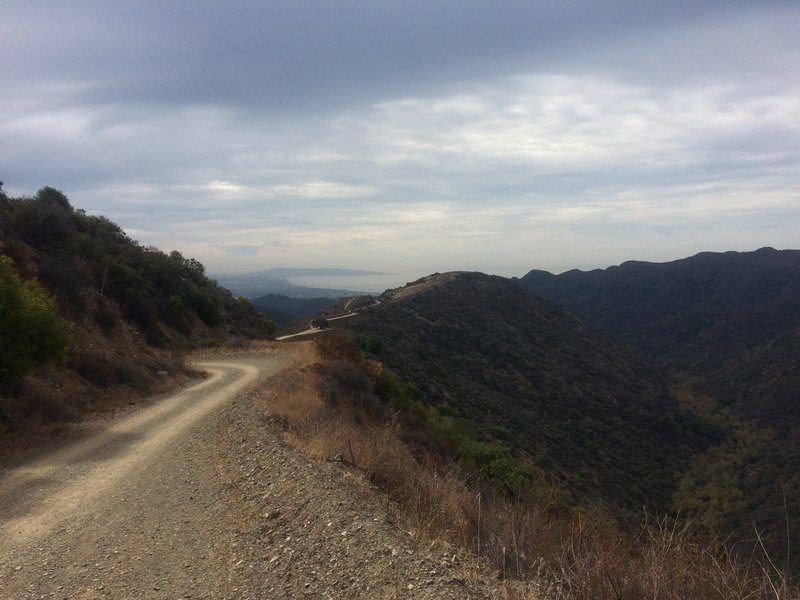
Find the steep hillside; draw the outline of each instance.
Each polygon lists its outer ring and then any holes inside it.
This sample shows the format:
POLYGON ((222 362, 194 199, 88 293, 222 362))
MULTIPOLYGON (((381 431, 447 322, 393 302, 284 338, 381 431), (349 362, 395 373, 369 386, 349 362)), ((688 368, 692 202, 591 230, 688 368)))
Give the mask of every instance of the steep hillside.
MULTIPOLYGON (((42 188, 35 197, 9 198, 0 191, 0 255, 3 259, 3 289, 29 290, 2 310, 14 310, 21 320, 34 307, 48 305, 53 301, 68 338, 65 353, 30 352, 30 360, 14 372, 0 369, 0 429, 30 420, 64 421, 105 402, 125 400, 132 392, 164 387, 166 379, 186 371, 174 351, 202 344, 214 344, 270 335, 275 327, 256 311, 248 301, 237 299, 206 276, 202 264, 175 251, 168 255, 130 239, 120 227, 102 217, 94 217, 73 208, 64 194, 52 188, 42 188), (45 358, 61 358, 52 363, 45 358)), ((26 342, 18 350, 24 354, 35 339, 24 341, 18 335, 9 339, 26 342)))
POLYGON ((574 502, 582 504, 601 499, 606 506, 632 508, 668 502, 679 469, 710 440, 695 420, 680 411, 668 392, 665 381, 649 362, 562 310, 531 295, 509 280, 477 273, 437 274, 381 295, 379 305, 363 309, 360 315, 341 324, 356 331, 388 366, 419 386, 422 395, 442 413, 489 439, 502 442, 564 484, 574 502))
POLYGON ((634 262, 591 272, 572 271, 558 275, 533 270, 518 282, 529 290, 560 305, 596 327, 639 347, 661 362, 665 371, 683 371, 695 376, 679 387, 683 400, 718 424, 725 433, 721 443, 695 459, 681 479, 674 504, 697 517, 699 523, 713 534, 721 531, 739 540, 752 539, 756 530, 762 533, 765 545, 776 560, 790 560, 794 573, 800 573, 800 556, 785 549, 800 537, 800 373, 800 251, 763 248, 754 252, 703 253, 686 259, 661 264, 634 262))
POLYGON ((596 327, 669 362, 672 366, 702 375, 713 383, 713 394, 722 402, 735 403, 744 416, 771 426, 800 426, 797 391, 800 387, 800 261, 800 251, 764 248, 754 252, 703 253, 686 259, 665 263, 627 262, 617 267, 588 272, 570 271, 557 276, 543 271, 531 271, 518 282, 528 290, 567 309, 596 327))

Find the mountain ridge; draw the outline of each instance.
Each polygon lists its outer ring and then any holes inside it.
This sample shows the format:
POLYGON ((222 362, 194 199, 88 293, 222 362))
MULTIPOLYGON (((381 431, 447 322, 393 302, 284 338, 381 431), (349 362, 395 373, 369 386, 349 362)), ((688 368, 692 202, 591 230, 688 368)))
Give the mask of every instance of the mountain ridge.
POLYGON ((739 402, 748 417, 773 426, 782 426, 787 418, 800 425, 800 411, 791 411, 778 399, 773 405, 755 405, 736 394, 736 388, 758 388, 771 397, 783 397, 779 390, 786 386, 787 378, 800 385, 800 370, 792 355, 800 346, 800 251, 763 248, 752 252, 704 253, 669 263, 650 263, 631 261, 604 270, 572 271, 557 275, 535 270, 517 281, 520 285, 542 297, 562 306, 598 328, 671 363, 674 367, 693 371, 713 380, 718 394, 739 402))
POLYGON ((739 540, 752 539, 755 526, 772 556, 781 561, 791 561, 793 572, 800 572, 800 558, 785 551, 791 540, 800 539, 800 469, 800 332, 800 251, 764 248, 751 252, 704 253, 669 263, 628 262, 602 270, 569 272, 557 275, 535 270, 517 281, 522 287, 557 304, 610 335, 616 336, 657 360, 664 372, 673 372, 691 385, 676 385, 687 400, 726 431, 720 444, 694 459, 676 491, 675 503, 690 512, 711 535, 730 535, 739 540))
POLYGON ((383 349, 376 356, 403 377, 419 385, 422 393, 440 412, 466 427, 477 428, 488 438, 508 442, 535 464, 547 470, 568 487, 573 498, 603 497, 608 505, 613 498, 629 507, 666 502, 676 474, 674 467, 710 442, 689 414, 682 414, 668 392, 666 382, 647 360, 555 306, 532 296, 508 279, 466 271, 432 275, 383 294, 377 304, 342 324, 383 349), (619 424, 628 426, 623 434, 619 424))

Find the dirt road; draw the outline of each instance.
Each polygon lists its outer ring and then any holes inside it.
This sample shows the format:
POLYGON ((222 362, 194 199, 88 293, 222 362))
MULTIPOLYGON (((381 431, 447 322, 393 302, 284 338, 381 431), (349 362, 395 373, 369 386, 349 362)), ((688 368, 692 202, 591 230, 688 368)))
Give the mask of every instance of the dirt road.
POLYGON ((4 474, 0 480, 0 598, 180 598, 219 598, 231 594, 235 584, 229 581, 227 541, 235 525, 226 509, 226 492, 215 471, 213 450, 207 442, 215 420, 206 418, 263 374, 276 373, 284 362, 277 358, 256 365, 241 360, 198 364, 211 374, 208 378, 109 425, 86 439, 4 474))
POLYGON ((0 600, 55 598, 72 600, 205 598, 210 599, 334 598, 377 599, 478 599, 498 597, 491 588, 473 581, 473 564, 463 553, 416 538, 388 502, 355 472, 339 463, 312 461, 287 444, 269 409, 270 400, 314 366, 304 363, 295 345, 282 346, 201 364, 211 375, 207 379, 113 422, 78 442, 0 474, 0 600))

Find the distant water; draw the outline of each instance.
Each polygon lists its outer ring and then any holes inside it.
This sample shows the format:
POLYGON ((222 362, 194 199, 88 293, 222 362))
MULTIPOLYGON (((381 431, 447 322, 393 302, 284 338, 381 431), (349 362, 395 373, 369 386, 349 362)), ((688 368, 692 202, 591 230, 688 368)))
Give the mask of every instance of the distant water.
POLYGON ((408 271, 373 275, 341 276, 308 276, 290 277, 289 282, 295 285, 311 287, 357 290, 377 294, 381 293, 388 289, 404 286, 405 284, 416 280, 431 273, 418 271, 408 271))

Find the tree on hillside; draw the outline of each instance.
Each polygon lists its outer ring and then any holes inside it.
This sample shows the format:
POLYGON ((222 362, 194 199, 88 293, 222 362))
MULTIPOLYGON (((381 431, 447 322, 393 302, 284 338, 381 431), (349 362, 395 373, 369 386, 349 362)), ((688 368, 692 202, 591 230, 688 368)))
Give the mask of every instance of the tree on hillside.
POLYGON ((61 191, 51 187, 47 186, 42 188, 37 192, 36 199, 40 202, 45 204, 56 205, 63 209, 71 212, 73 209, 68 199, 61 191))
POLYGON ((63 359, 69 346, 69 338, 63 321, 59 316, 56 302, 43 288, 33 281, 24 282, 17 273, 12 260, 6 256, 0 254, 0 392, 12 392, 25 374, 37 364, 53 360, 63 359))
POLYGON ((329 323, 327 319, 323 317, 315 317, 311 322, 312 327, 320 328, 321 329, 325 329, 329 328, 329 323))

